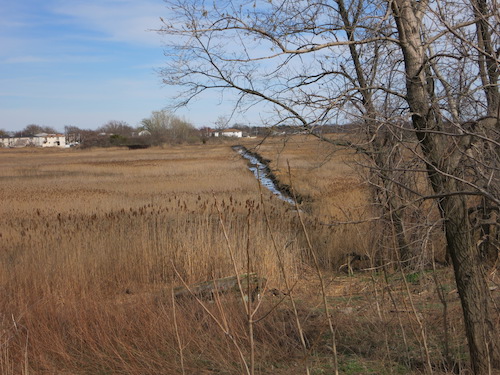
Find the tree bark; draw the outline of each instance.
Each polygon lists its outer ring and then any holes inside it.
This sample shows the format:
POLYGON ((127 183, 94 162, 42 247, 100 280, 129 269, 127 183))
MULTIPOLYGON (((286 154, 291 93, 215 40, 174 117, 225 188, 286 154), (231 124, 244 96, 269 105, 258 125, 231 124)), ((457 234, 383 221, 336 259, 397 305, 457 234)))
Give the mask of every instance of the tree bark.
POLYGON ((463 311, 465 327, 471 359, 471 364, 475 374, 489 374, 492 366, 495 362, 497 339, 494 326, 490 319, 490 304, 487 285, 484 274, 479 250, 475 245, 468 217, 468 210, 465 196, 451 196, 445 198, 442 203, 446 218, 445 226, 446 230, 446 236, 454 269, 455 278, 463 311))
POLYGON ((449 150, 446 137, 437 133, 441 128, 441 114, 434 103, 432 78, 428 74, 426 54, 421 41, 421 7, 423 3, 410 0, 395 0, 392 4, 392 9, 398 30, 401 49, 404 57, 406 75, 407 99, 412 115, 412 123, 417 135, 427 166, 427 174, 434 192, 444 197, 438 201, 443 217, 448 249, 452 260, 458 292, 460 296, 471 360, 471 365, 475 374, 489 374, 494 361, 497 337, 495 328, 490 319, 487 282, 481 267, 479 252, 474 242, 469 217, 466 196, 451 194, 462 190, 458 181, 453 177, 461 161, 462 152, 449 150))
POLYGON ((479 53, 478 62, 480 73, 487 101, 488 116, 497 117, 497 128, 499 127, 498 118, 498 112, 500 105, 500 95, 498 87, 498 82, 500 74, 500 70, 497 58, 500 52, 495 51, 491 33, 491 26, 488 20, 488 9, 487 0, 471 0, 475 15, 477 19, 476 26, 478 45, 482 52, 479 53))

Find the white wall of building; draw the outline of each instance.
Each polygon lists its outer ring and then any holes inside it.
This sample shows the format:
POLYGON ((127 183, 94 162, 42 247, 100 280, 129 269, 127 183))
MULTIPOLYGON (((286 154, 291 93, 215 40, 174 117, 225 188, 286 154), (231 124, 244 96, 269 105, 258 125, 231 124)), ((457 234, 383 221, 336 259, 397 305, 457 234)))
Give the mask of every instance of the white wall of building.
POLYGON ((4 147, 66 147, 66 142, 64 134, 40 134, 35 136, 29 137, 10 137, 0 138, 0 144, 4 147))
POLYGON ((214 137, 226 136, 227 137, 234 137, 241 138, 242 136, 242 131, 235 129, 224 129, 226 130, 216 131, 213 133, 214 137))

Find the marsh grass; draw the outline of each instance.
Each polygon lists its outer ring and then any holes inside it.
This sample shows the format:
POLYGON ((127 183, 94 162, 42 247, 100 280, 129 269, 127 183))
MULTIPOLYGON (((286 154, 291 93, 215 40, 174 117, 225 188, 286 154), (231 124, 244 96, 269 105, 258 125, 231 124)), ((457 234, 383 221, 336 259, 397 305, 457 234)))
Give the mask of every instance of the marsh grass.
MULTIPOLYGON (((245 372, 237 346, 245 359, 255 355, 255 372, 262 374, 303 374, 306 364, 316 374, 333 372, 331 338, 310 253, 300 222, 292 207, 260 189, 245 162, 224 143, 138 150, 0 150, 0 216, 0 374, 239 374, 245 372), (225 334, 195 300, 175 301, 175 321, 169 292, 183 281, 192 283, 233 275, 235 270, 255 272, 268 280, 268 289, 286 291, 284 276, 293 288, 293 299, 265 292, 249 338, 247 315, 241 302, 233 296, 220 296, 220 301, 205 304, 229 332, 225 334), (234 264, 228 255, 228 245, 234 250, 234 264), (221 229, 222 220, 228 239, 221 229)), ((378 267, 358 278, 337 274, 348 253, 370 254, 376 245, 378 233, 374 223, 340 226, 324 225, 333 220, 359 219, 371 215, 367 189, 353 168, 350 153, 314 155, 317 144, 298 136, 290 148, 273 155, 281 141, 261 146, 259 152, 273 160, 280 178, 287 179, 284 161, 287 157, 292 167, 292 185, 310 199, 303 204, 304 223, 325 276, 324 284, 334 319, 341 368, 346 373, 401 373, 420 372, 423 361, 414 317, 409 311, 401 277, 386 274, 378 267)), ((437 368, 449 368, 443 347, 443 319, 430 274, 422 274, 412 285, 421 317, 426 324, 432 360, 437 368)), ((449 342, 456 369, 465 353, 463 332, 450 329, 449 342)), ((460 324, 457 295, 447 292, 448 320, 460 324)))
MULTIPOLYGON (((276 255, 268 236, 270 229, 274 232, 286 267, 292 279, 297 279, 301 261, 301 239, 288 206, 271 195, 264 196, 271 219, 270 228, 261 217, 262 205, 256 182, 241 160, 227 146, 193 147, 131 151, 109 150, 54 152, 2 150, 2 168, 0 187, 2 198, 0 234, 1 238, 0 271, 2 326, 2 372, 19 373, 24 348, 30 349, 28 366, 35 372, 52 371, 58 367, 79 368, 88 373, 123 371, 146 373, 134 357, 132 347, 137 344, 124 337, 138 337, 128 329, 147 332, 158 325, 158 306, 153 304, 155 293, 176 283, 173 267, 190 283, 227 276, 235 272, 228 256, 219 221, 220 214, 230 233, 231 246, 236 250, 236 266, 243 271, 249 268, 280 286, 280 275, 276 267, 276 255), (127 299, 147 300, 139 306, 127 304, 127 299), (247 248, 251 257, 251 265, 247 264, 247 254, 240 250, 247 248), (121 364, 109 361, 116 356, 121 364), (131 329, 130 322, 138 324, 131 329)), ((172 333, 162 328, 155 333, 160 341, 172 333)), ((153 366, 159 358, 144 360, 153 366)), ((170 307, 162 307, 163 314, 170 314, 170 307)), ((169 325, 170 319, 164 315, 162 323, 169 325)), ((187 316, 182 314, 183 324, 187 324, 187 316)), ((157 367, 149 373, 159 373, 157 367)))
POLYGON ((301 196, 305 197, 302 209, 311 215, 306 215, 307 226, 311 232, 312 240, 322 264, 335 270, 345 262, 347 254, 354 253, 374 258, 380 230, 376 229, 377 224, 373 222, 360 223, 374 216, 375 212, 370 201, 371 193, 357 164, 359 157, 353 151, 333 147, 311 136, 296 136, 271 138, 260 144, 254 142, 247 145, 250 149, 254 149, 270 161, 270 167, 280 180, 292 185, 301 196), (335 224, 357 221, 358 225, 337 225, 335 224))

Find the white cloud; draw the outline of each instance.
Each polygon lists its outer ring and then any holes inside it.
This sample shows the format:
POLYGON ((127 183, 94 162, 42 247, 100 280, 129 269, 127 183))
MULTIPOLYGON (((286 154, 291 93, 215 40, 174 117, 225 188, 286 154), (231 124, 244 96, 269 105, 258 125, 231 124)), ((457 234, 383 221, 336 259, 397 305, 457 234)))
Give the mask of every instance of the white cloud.
POLYGON ((104 38, 109 40, 128 43, 134 43, 160 46, 160 37, 153 31, 148 31, 159 27, 160 23, 159 18, 166 10, 164 5, 160 0, 152 1, 118 0, 91 0, 89 1, 72 1, 71 3, 60 1, 53 7, 52 11, 57 14, 69 17, 79 25, 104 34, 104 38))
POLYGON ((166 16, 163 0, 45 0, 24 0, 20 2, 4 2, 0 1, 0 128, 17 131, 30 123, 46 124, 61 129, 66 124, 71 123, 78 126, 94 128, 112 119, 124 120, 134 125, 153 111, 165 106, 174 88, 164 87, 152 68, 161 66, 161 41, 159 35, 149 30, 160 26, 159 16, 166 16))

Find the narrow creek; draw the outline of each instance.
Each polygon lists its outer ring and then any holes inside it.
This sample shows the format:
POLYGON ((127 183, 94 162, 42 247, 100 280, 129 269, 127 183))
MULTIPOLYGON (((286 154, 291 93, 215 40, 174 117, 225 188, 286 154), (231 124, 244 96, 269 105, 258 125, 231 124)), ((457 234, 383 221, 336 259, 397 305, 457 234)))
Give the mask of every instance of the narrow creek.
POLYGON ((248 160, 248 168, 254 175, 261 185, 265 187, 280 199, 294 206, 295 202, 286 191, 278 186, 276 177, 272 173, 268 166, 268 162, 263 159, 260 155, 251 152, 243 146, 237 145, 231 148, 244 158, 248 160))

